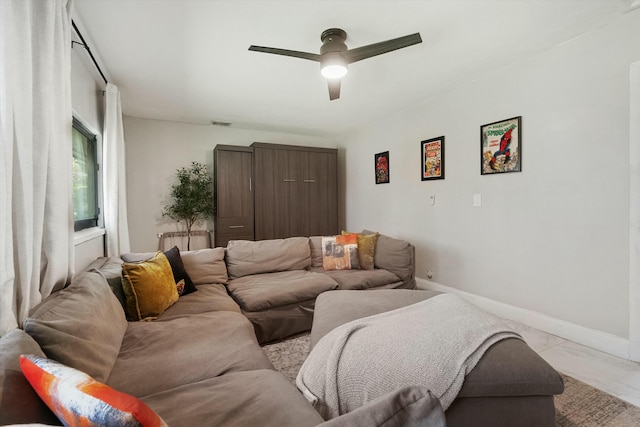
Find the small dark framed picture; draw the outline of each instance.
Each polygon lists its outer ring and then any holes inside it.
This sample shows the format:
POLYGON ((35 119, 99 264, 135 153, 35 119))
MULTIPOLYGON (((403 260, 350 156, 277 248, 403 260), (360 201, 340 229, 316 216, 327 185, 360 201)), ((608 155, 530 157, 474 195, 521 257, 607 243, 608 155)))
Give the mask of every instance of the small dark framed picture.
POLYGON ((522 168, 521 145, 522 147, 521 128, 521 116, 520 116, 480 126, 481 150, 481 175, 511 172, 520 172, 522 168))
POLYGON ((390 182, 389 167, 389 151, 382 152, 374 155, 374 159, 375 163, 375 180, 376 184, 388 183, 390 182))
POLYGON ((439 137, 421 141, 421 161, 422 165, 421 178, 422 181, 430 180, 445 179, 445 174, 444 164, 445 158, 444 152, 445 146, 445 139, 444 135, 439 137))

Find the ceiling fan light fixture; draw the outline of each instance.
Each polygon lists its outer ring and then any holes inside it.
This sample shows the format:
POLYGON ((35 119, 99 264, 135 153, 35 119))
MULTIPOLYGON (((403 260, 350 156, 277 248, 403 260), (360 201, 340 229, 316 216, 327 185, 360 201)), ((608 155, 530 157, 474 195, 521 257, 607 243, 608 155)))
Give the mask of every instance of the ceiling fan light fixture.
POLYGON ((343 65, 329 65, 321 68, 321 74, 326 78, 332 79, 341 78, 348 73, 347 67, 343 65))
POLYGON ((326 57, 322 59, 321 64, 321 73, 325 78, 332 79, 336 79, 341 78, 346 75, 348 70, 346 61, 339 55, 332 55, 326 57))

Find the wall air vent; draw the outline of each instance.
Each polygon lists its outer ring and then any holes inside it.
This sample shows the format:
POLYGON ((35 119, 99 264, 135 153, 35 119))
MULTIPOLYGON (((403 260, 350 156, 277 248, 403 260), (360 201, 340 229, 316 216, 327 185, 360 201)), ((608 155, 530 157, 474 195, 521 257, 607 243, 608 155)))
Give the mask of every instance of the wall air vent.
POLYGON ((226 127, 231 126, 232 123, 230 122, 226 122, 222 121, 212 120, 210 123, 215 126, 222 126, 226 127))

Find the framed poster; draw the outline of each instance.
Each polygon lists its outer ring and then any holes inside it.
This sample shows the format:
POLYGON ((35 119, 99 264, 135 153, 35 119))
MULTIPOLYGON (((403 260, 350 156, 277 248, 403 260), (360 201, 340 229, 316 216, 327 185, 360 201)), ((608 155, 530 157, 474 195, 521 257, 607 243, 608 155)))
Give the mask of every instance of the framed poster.
POLYGON ((389 151, 375 154, 374 158, 375 164, 375 178, 376 184, 388 183, 390 182, 389 171, 389 151))
POLYGON ((421 162, 422 166, 421 177, 421 181, 440 179, 445 179, 444 160, 445 136, 439 137, 421 141, 421 162))
POLYGON ((520 116, 480 126, 481 148, 481 175, 511 172, 520 172, 522 169, 521 146, 521 116, 520 116))

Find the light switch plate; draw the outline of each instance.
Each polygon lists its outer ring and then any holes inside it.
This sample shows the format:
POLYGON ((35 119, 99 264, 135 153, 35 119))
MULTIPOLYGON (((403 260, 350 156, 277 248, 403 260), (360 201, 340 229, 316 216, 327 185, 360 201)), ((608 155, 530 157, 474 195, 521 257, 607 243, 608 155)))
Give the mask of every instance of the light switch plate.
POLYGON ((482 198, 481 194, 478 193, 473 195, 473 205, 474 207, 478 207, 482 206, 482 198))
POLYGON ((431 194, 430 196, 429 194, 429 199, 430 205, 435 205, 435 196, 436 198, 435 194, 431 194))

